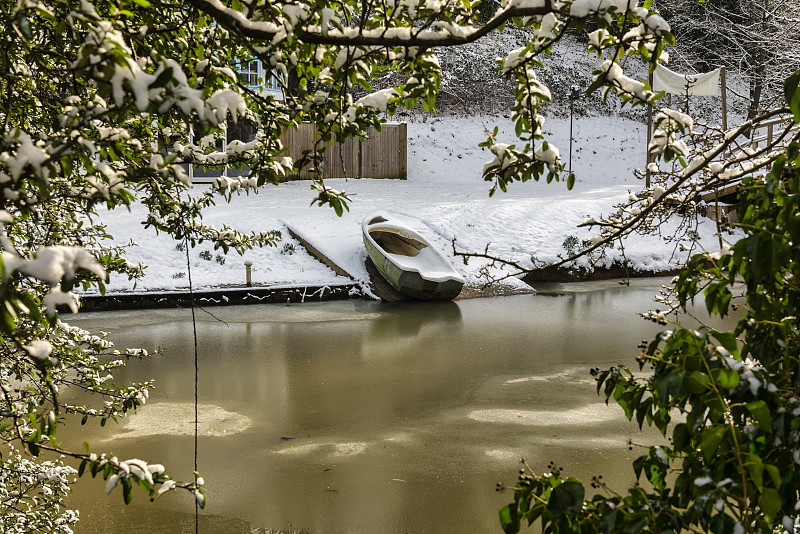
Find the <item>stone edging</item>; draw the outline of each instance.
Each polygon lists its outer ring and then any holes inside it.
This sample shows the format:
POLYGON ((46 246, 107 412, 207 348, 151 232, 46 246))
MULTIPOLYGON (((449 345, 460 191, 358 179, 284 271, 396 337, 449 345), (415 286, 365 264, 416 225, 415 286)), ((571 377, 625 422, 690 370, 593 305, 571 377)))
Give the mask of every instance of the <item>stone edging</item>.
MULTIPOLYGON (((194 296, 195 305, 202 306, 236 305, 266 303, 308 302, 315 301, 344 300, 362 297, 361 290, 354 284, 332 285, 278 288, 270 287, 236 287, 195 291, 194 296)), ((119 293, 104 295, 81 295, 81 311, 96 311, 142 309, 190 307, 191 295, 185 291, 162 292, 119 293)))

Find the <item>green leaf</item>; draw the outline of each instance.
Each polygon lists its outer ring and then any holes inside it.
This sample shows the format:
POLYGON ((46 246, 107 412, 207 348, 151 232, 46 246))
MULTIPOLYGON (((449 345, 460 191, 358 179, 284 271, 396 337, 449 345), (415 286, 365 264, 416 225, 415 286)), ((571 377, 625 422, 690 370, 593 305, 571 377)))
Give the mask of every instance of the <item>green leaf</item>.
POLYGON ((3 333, 11 335, 15 331, 16 327, 15 319, 8 311, 5 306, 0 306, 0 329, 3 333))
POLYGON ((123 486, 123 498, 126 505, 132 501, 133 497, 133 487, 129 479, 123 477, 121 481, 123 486))
POLYGON ((759 506, 766 517, 768 522, 774 521, 782 506, 780 494, 775 488, 765 488, 761 494, 758 501, 759 506))
POLYGON ((689 446, 691 441, 691 436, 688 425, 685 423, 680 423, 675 426, 673 433, 673 445, 676 451, 683 450, 689 446))
POLYGON ((800 69, 786 79, 784 83, 784 90, 786 101, 794 115, 794 119, 795 123, 800 123, 800 69))
POLYGON ((746 467, 750 475, 750 479, 752 480, 759 492, 763 491, 763 477, 764 465, 761 460, 761 458, 754 454, 747 454, 747 460, 746 467))
POLYGON ((614 390, 614 394, 613 395, 619 406, 623 408, 626 416, 629 420, 633 417, 633 408, 630 403, 630 396, 626 388, 621 384, 617 384, 614 390))
POLYGON ((627 523, 623 529, 623 534, 639 534, 643 528, 647 523, 647 517, 639 517, 633 516, 628 524, 627 523))
POLYGON ((565 513, 571 511, 577 511, 581 509, 585 492, 583 485, 575 479, 569 479, 552 490, 548 505, 548 509, 553 515, 554 519, 559 517, 565 513))
POLYGON ((575 177, 574 173, 570 173, 567 179, 567 188, 568 190, 572 190, 574 186, 575 181, 575 177))
POLYGON ((653 70, 657 62, 663 52, 665 44, 663 40, 659 40, 653 53, 651 57, 652 61, 651 63, 653 70))
POLYGON ((773 485, 776 489, 780 489, 782 482, 781 475, 779 469, 774 465, 764 463, 764 467, 768 474, 773 485))
POLYGON ((632 465, 637 481, 640 479, 642 471, 646 462, 648 458, 647 456, 641 456, 634 460, 632 465))
POLYGON ((501 526, 506 534, 514 534, 520 531, 520 519, 517 513, 517 507, 516 503, 510 503, 510 504, 502 508, 499 512, 501 526))
POLYGON ((721 387, 721 388, 730 390, 735 388, 739 385, 740 381, 740 375, 735 371, 731 369, 723 369, 725 368, 717 370, 716 377, 717 381, 721 387))
POLYGON ((23 15, 19 22, 19 27, 20 31, 25 38, 29 41, 32 39, 32 34, 29 19, 23 15))
POLYGON ((666 402, 669 396, 677 396, 680 392, 680 388, 684 378, 684 373, 679 371, 673 371, 666 375, 655 380, 655 386, 658 393, 659 401, 662 405, 666 402))
MULTIPOLYGON (((173 75, 172 68, 167 66, 159 75, 156 79, 150 86, 151 89, 155 89, 163 87, 172 79, 173 75)), ((138 1, 147 1, 145 0, 135 0, 138 1)))
POLYGON ((651 413, 652 397, 648 397, 642 401, 637 408, 636 413, 636 419, 640 429, 641 430, 643 426, 644 420, 647 419, 649 423, 652 419, 648 417, 651 413))
POLYGON ((710 387, 711 383, 711 378, 707 374, 697 371, 693 371, 689 376, 689 391, 695 394, 700 394, 706 391, 710 387))
POLYGON ((612 532, 616 530, 616 526, 618 522, 619 514, 619 509, 615 507, 612 512, 604 516, 600 523, 601 528, 601 532, 612 532))
POLYGON ((728 427, 724 425, 714 425, 704 430, 701 438, 700 449, 703 454, 706 461, 710 461, 714 456, 721 442, 728 430, 728 427))
POLYGON ((738 355, 738 346, 733 332, 711 332, 711 336, 715 338, 724 348, 734 355, 738 355))
POLYGON ((747 403, 746 407, 751 414, 756 420, 761 429, 768 433, 772 433, 772 416, 766 404, 763 400, 758 400, 747 403))
MULTIPOLYGON (((590 84, 586 91, 586 94, 590 94, 592 93, 604 85, 606 82, 605 76, 600 76, 594 81, 590 84)), ((598 71, 593 72, 595 75, 598 71)))

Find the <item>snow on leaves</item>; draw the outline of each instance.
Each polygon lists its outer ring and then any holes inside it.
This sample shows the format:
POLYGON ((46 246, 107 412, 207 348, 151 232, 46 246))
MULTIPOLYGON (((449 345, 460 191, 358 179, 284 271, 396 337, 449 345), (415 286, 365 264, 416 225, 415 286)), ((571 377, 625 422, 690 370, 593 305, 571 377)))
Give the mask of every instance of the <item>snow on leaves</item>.
POLYGON ((77 473, 75 469, 64 464, 61 459, 39 462, 25 457, 17 450, 12 447, 6 456, 4 452, 4 462, 0 464, 0 514, 3 518, 4 532, 8 534, 21 534, 31 532, 46 532, 56 534, 72 534, 72 528, 79 518, 79 512, 65 508, 65 499, 70 492, 69 484, 77 473))
POLYGON ((85 269, 101 279, 105 279, 105 271, 87 250, 77 247, 53 246, 40 249, 33 259, 27 260, 7 250, 2 252, 2 262, 6 282, 16 271, 48 283, 50 287, 50 293, 55 291, 55 295, 49 298, 47 302, 47 310, 49 315, 55 315, 55 304, 69 304, 73 311, 77 313, 77 302, 74 295, 67 295, 56 288, 64 279, 71 280, 75 278, 78 269, 85 269))
POLYGON ((42 170, 42 166, 49 158, 47 151, 43 149, 45 143, 41 141, 34 143, 30 136, 26 133, 18 129, 14 129, 10 132, 9 137, 18 143, 16 149, 12 153, 4 152, 0 153, 0 162, 6 164, 10 173, 10 178, 15 181, 19 179, 24 169, 28 166, 35 174, 41 174, 42 170))
MULTIPOLYGON (((556 148, 543 139, 539 109, 553 99, 550 89, 538 80, 536 70, 542 67, 540 56, 549 53, 566 28, 584 23, 588 19, 600 27, 589 35, 588 51, 609 56, 594 73, 594 78, 586 91, 591 92, 602 88, 604 95, 613 92, 620 96, 624 103, 642 105, 653 100, 656 95, 642 82, 625 76, 621 64, 624 55, 638 55, 653 64, 658 57, 663 57, 663 44, 670 41, 669 26, 655 13, 639 6, 635 0, 575 0, 549 6, 548 12, 521 19, 517 24, 532 29, 532 34, 523 47, 515 49, 498 61, 498 70, 515 85, 515 103, 512 108, 512 118, 516 125, 516 135, 526 143, 518 153, 514 153, 514 172, 508 173, 497 158, 483 167, 485 179, 495 181, 495 186, 504 189, 510 181, 534 179, 546 174, 548 181, 558 178, 558 174, 562 169, 556 148), (611 25, 618 25, 621 41, 611 30, 611 25), (622 41, 626 46, 620 47, 622 41)), ((508 2, 503 9, 508 10, 531 6, 526 2, 508 2)), ((494 141, 491 137, 486 146, 491 147, 494 141)))
MULTIPOLYGON (((3 281, 0 325, 9 340, 0 360, 0 382, 6 388, 14 376, 32 376, 38 387, 28 396, 10 392, 3 401, 11 426, 4 434, 36 454, 45 446, 59 452, 49 414, 61 409, 104 423, 144 404, 151 382, 114 386, 113 374, 130 358, 145 357, 144 353, 115 350, 102 336, 92 336, 52 319, 60 305, 77 310, 78 301, 69 291, 77 284, 101 286, 106 273, 136 276, 142 270, 125 262, 124 249, 106 246, 106 228, 91 223, 97 209, 129 206, 135 197, 146 208, 145 224, 191 245, 207 240, 224 250, 276 244, 279 235, 266 229, 246 236, 225 225, 220 228, 201 222, 202 212, 220 198, 253 191, 299 168, 314 168, 314 202, 332 207, 338 214, 347 209, 347 194, 327 187, 321 177, 319 155, 328 141, 363 135, 402 106, 434 108, 442 73, 434 48, 473 42, 507 23, 519 27, 526 43, 498 62, 498 71, 516 91, 511 111, 518 139, 513 143, 499 141, 495 130, 484 144, 494 158, 482 168, 493 193, 515 181, 559 179, 563 169, 558 149, 544 137, 542 111, 554 94, 537 76, 540 60, 567 31, 591 23, 599 29, 590 36, 589 51, 607 59, 586 91, 610 88, 633 106, 655 99, 646 85, 625 75, 621 66, 627 54, 654 63, 670 40, 669 27, 656 13, 631 0, 508 0, 480 26, 469 3, 435 0, 345 1, 319 6, 309 1, 265 1, 258 5, 230 0, 190 0, 190 10, 157 0, 122 5, 104 0, 64 3, 53 0, 25 0, 0 16, 7 69, 0 72, 7 101, 0 123, 0 169, 3 281), (279 135, 305 121, 317 125, 318 144, 297 162, 288 159, 279 135), (206 191, 189 195, 190 180, 184 165, 249 167, 247 176, 233 178, 224 174, 206 191), (108 400, 99 407, 61 404, 58 389, 72 385, 99 392, 108 400), (234 70, 254 59, 260 60, 259 80, 237 80, 234 70), (245 125, 253 131, 231 140, 227 133, 245 125), (269 78, 281 93, 261 91, 269 78), (379 84, 395 74, 399 83, 379 84)), ((93 475, 101 473, 111 489, 121 486, 127 503, 134 485, 144 484, 150 496, 179 486, 192 491, 198 503, 205 503, 200 483, 176 485, 143 461, 74 454, 93 475)), ((611 220, 599 221, 609 232, 625 230, 626 216, 646 214, 657 200, 689 194, 662 183, 623 205, 611 220)), ((687 157, 677 133, 687 134, 695 126, 685 117, 664 111, 654 150, 687 157)))

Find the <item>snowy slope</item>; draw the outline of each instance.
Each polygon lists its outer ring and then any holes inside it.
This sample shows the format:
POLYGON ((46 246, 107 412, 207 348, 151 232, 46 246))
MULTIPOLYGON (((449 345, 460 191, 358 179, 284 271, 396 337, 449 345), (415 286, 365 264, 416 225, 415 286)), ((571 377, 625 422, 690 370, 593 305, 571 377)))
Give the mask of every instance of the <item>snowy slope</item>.
MULTIPOLYGON (((489 184, 481 180, 481 167, 491 157, 477 145, 496 124, 501 130, 500 141, 514 142, 510 121, 501 117, 441 117, 409 123, 408 180, 329 180, 331 187, 348 192, 352 199, 350 211, 339 218, 329 209, 309 206, 312 195, 307 182, 294 182, 263 188, 259 194, 235 198, 228 206, 222 203, 207 212, 203 221, 220 227, 224 222, 241 231, 281 230, 284 240, 278 247, 251 251, 242 257, 232 254, 224 258, 207 260, 200 257, 204 245, 190 251, 194 285, 205 288, 244 283, 244 260, 252 260, 254 284, 275 286, 348 283, 304 252, 283 226, 288 224, 358 280, 367 280, 360 226, 362 218, 374 210, 387 208, 419 219, 418 230, 446 255, 471 284, 479 284, 481 263, 473 260, 467 265, 453 257, 451 241, 456 238, 459 249, 482 251, 488 243, 490 252, 521 261, 534 255, 537 260, 553 261, 566 252, 562 244, 569 235, 585 240, 591 233, 575 226, 589 215, 599 216, 642 185, 633 175, 634 168, 643 166, 645 130, 643 124, 619 117, 582 117, 575 120, 572 165, 578 177, 573 191, 567 191, 565 183, 514 183, 508 192, 488 197, 489 184)), ((137 206, 129 213, 118 211, 102 215, 111 232, 121 244, 133 239, 139 245, 130 249, 129 260, 147 264, 146 277, 137 284, 136 290, 179 289, 188 287, 185 255, 170 238, 142 229, 143 207, 137 206)), ((659 238, 633 237, 626 244, 626 255, 638 269, 661 270, 676 267, 684 258, 659 238)), ((564 161, 569 159, 569 118, 548 120, 544 127, 559 147, 564 161)), ((708 249, 715 248, 714 224, 707 220, 700 224, 701 243, 708 249)), ((118 277, 110 281, 109 291, 133 290, 133 284, 118 277)), ((611 250, 605 262, 619 257, 619 250, 611 250)))

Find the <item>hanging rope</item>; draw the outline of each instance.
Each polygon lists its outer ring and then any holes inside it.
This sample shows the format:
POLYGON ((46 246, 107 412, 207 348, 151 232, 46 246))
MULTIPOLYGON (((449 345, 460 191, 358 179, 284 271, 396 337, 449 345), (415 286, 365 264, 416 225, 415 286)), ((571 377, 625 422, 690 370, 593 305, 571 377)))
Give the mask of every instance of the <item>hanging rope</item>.
MULTIPOLYGON (((187 272, 189 287, 190 303, 192 318, 194 353, 194 471, 195 481, 197 484, 198 460, 198 378, 199 374, 197 330, 195 308, 189 248, 188 236, 184 236, 184 247, 186 255, 187 272)), ((195 499, 195 534, 199 533, 199 504, 195 499)))

